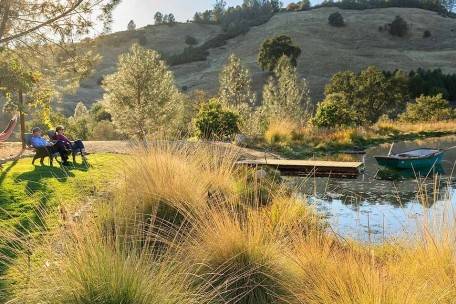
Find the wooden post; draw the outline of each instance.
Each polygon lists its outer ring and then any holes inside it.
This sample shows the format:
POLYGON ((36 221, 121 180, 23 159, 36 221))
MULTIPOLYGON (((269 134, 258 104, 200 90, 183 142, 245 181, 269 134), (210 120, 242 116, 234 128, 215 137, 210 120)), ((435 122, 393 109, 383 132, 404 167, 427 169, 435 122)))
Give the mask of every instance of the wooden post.
POLYGON ((20 133, 22 144, 22 148, 23 150, 26 148, 25 135, 25 119, 23 109, 24 105, 23 94, 22 90, 19 90, 19 104, 20 122, 20 133))

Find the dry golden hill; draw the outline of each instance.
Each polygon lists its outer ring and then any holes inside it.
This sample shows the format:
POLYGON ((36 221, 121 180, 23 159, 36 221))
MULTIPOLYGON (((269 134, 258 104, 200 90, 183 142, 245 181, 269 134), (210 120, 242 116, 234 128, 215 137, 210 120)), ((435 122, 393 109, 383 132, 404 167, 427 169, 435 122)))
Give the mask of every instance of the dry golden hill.
MULTIPOLYGON (((180 87, 186 87, 190 90, 203 89, 216 92, 218 85, 218 74, 231 53, 237 54, 251 71, 256 89, 260 92, 267 75, 256 65, 256 57, 260 46, 266 38, 276 35, 285 34, 291 36, 297 45, 301 46, 302 52, 298 67, 299 73, 309 81, 315 101, 321 98, 324 86, 332 74, 342 70, 359 70, 369 65, 375 65, 385 70, 403 69, 407 71, 421 67, 428 69, 440 68, 446 72, 456 73, 456 19, 444 18, 436 13, 420 9, 398 8, 374 9, 361 11, 349 10, 340 10, 348 26, 337 28, 329 26, 327 20, 330 14, 339 9, 333 8, 322 8, 309 11, 277 14, 267 23, 253 28, 246 34, 230 40, 225 46, 211 50, 207 60, 172 67, 180 87), (386 32, 379 32, 378 27, 392 21, 397 14, 401 16, 410 24, 410 34, 404 38, 393 37, 386 32), (433 35, 429 38, 423 38, 423 33, 427 29, 433 35)), ((104 75, 114 72, 118 55, 127 50, 132 43, 140 41, 143 46, 156 49, 166 54, 180 53, 185 46, 185 35, 193 35, 201 43, 216 36, 222 30, 217 26, 189 24, 151 26, 132 32, 121 32, 97 39, 97 46, 103 59, 95 74, 83 82, 76 95, 66 97, 64 107, 66 112, 71 112, 76 102, 80 100, 89 105, 102 97, 101 80, 104 75)))

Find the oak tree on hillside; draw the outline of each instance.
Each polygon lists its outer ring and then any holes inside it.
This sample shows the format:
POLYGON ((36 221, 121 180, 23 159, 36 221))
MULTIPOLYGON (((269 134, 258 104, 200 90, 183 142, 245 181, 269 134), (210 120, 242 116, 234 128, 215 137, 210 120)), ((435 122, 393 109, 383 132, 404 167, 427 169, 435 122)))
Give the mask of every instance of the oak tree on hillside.
POLYGON ((311 98, 310 97, 310 91, 306 79, 300 79, 295 68, 291 63, 288 57, 282 56, 279 61, 273 75, 263 89, 263 111, 269 121, 287 119, 295 122, 301 125, 308 120, 310 113, 311 98))
POLYGON ((164 17, 162 13, 160 12, 156 12, 154 16, 154 20, 156 25, 162 24, 163 22, 164 17))
POLYGON ((134 21, 132 19, 128 24, 127 29, 128 31, 132 31, 136 30, 136 25, 134 21))
POLYGON ((396 16, 395 18, 389 26, 389 33, 394 36, 403 37, 407 34, 408 30, 408 25, 406 21, 400 16, 396 16))
POLYGON ((290 62, 293 66, 297 66, 297 58, 301 55, 301 50, 298 46, 294 45, 290 37, 285 35, 279 36, 267 39, 262 45, 258 57, 258 62, 260 66, 263 70, 273 71, 275 68, 280 58, 284 55, 288 57, 290 62))
POLYGON ((144 141, 149 134, 161 131, 169 131, 181 107, 181 97, 176 87, 173 74, 169 70, 165 63, 160 57, 159 53, 153 50, 144 49, 135 43, 129 52, 120 56, 116 73, 106 77, 103 86, 106 92, 103 98, 112 116, 113 122, 126 134, 144 141), (168 130, 163 130, 162 126, 166 126, 168 130))
POLYGON ((342 27, 346 24, 345 23, 344 19, 340 12, 336 12, 331 14, 330 14, 328 18, 328 21, 331 26, 338 27, 342 27))

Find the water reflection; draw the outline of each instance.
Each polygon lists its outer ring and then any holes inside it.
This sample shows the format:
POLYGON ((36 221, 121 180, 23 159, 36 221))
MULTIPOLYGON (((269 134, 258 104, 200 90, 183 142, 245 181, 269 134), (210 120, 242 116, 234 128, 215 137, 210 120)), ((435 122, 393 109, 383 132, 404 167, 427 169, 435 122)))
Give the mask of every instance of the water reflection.
MULTIPOLYGON (((415 171, 411 170, 395 170, 379 168, 373 156, 387 153, 391 145, 382 145, 368 150, 364 160, 365 164, 365 172, 355 180, 310 177, 300 178, 290 178, 290 182, 297 188, 299 192, 307 196, 312 204, 320 211, 327 216, 334 230, 343 235, 366 241, 380 241, 386 238, 398 236, 405 233, 409 234, 416 231, 417 220, 426 215, 439 216, 446 212, 452 212, 452 207, 456 205, 456 200, 454 194, 456 188, 453 179, 454 164, 456 163, 456 150, 446 151, 442 166, 415 171)), ((420 148, 446 148, 456 145, 456 136, 436 138, 395 144, 394 152, 420 148)), ((359 155, 336 155, 325 159, 362 160, 363 156, 359 155)))

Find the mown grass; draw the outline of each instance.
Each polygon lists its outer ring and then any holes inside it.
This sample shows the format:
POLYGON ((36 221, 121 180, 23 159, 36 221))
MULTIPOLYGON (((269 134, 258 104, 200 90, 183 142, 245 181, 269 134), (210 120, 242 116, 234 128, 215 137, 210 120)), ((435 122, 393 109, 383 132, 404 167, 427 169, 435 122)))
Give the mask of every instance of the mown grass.
MULTIPOLYGON (((29 158, 10 162, 5 164, 3 169, 0 173, 0 229, 5 232, 0 244, 0 255, 3 259, 15 261, 16 256, 15 251, 10 248, 16 241, 17 237, 33 239, 36 235, 38 230, 51 230, 59 225, 61 213, 67 213, 68 216, 98 192, 107 182, 111 180, 116 167, 123 156, 108 154, 91 155, 88 164, 82 164, 81 160, 69 167, 32 165, 29 158)), ((0 275, 6 271, 7 265, 0 263, 0 275)))
POLYGON ((308 157, 317 154, 323 154, 355 149, 356 150, 362 150, 369 147, 389 142, 405 140, 412 140, 456 134, 456 121, 423 122, 419 123, 409 123, 397 121, 383 120, 372 126, 366 127, 348 128, 322 129, 311 127, 299 128, 287 121, 282 121, 279 123, 273 123, 266 132, 264 138, 258 141, 255 147, 262 149, 271 149, 287 157, 302 158, 308 157))
POLYGON ((233 166, 232 161, 237 158, 235 153, 205 146, 172 146, 164 144, 149 147, 147 152, 140 152, 123 164, 114 181, 111 199, 101 199, 95 207, 96 213, 87 216, 79 223, 72 223, 37 243, 24 246, 30 253, 31 259, 24 258, 11 266, 8 276, 16 281, 11 290, 11 303, 28 303, 79 304, 88 303, 159 304, 195 303, 212 304, 230 303, 251 304, 315 304, 345 303, 382 304, 454 303, 456 293, 456 244, 454 218, 439 219, 438 230, 426 221, 421 224, 421 233, 403 240, 389 241, 379 245, 371 245, 344 239, 334 235, 317 213, 302 200, 297 198, 278 180, 233 166), (259 187, 268 192, 268 200, 259 202, 259 187))

